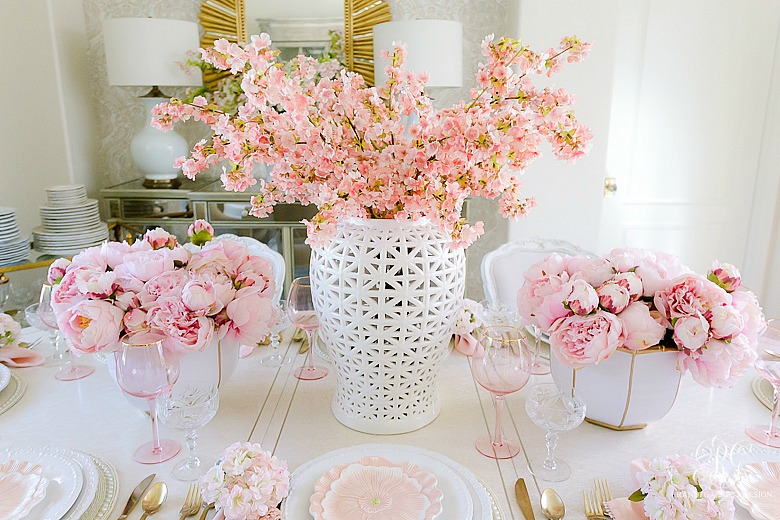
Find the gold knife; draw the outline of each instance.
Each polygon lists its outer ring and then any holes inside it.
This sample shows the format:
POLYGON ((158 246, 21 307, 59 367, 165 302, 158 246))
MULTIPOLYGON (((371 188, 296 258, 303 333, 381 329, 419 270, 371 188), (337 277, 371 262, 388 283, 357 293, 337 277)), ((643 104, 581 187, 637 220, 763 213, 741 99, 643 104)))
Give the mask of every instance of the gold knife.
POLYGON ((121 515, 116 520, 125 520, 130 512, 131 512, 140 500, 143 495, 151 485, 157 474, 151 474, 138 484, 132 492, 121 515))
POLYGON ((526 520, 534 520, 534 516, 533 509, 527 488, 523 478, 519 478, 516 482, 515 487, 515 494, 521 510, 526 520))

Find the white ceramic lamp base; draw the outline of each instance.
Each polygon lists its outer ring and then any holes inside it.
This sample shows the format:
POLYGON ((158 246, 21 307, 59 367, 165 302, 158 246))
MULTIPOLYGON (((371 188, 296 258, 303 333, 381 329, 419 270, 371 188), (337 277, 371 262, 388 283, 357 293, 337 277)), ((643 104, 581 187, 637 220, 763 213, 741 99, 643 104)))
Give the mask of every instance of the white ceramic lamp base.
POLYGON ((147 116, 145 124, 139 133, 134 136, 131 142, 131 155, 136 165, 145 175, 144 186, 148 188, 163 188, 176 189, 181 183, 178 176, 179 169, 173 167, 174 160, 188 154, 189 148, 186 140, 180 135, 174 131, 163 132, 151 126, 153 116, 151 110, 156 104, 168 101, 168 98, 154 97, 141 97, 147 116))

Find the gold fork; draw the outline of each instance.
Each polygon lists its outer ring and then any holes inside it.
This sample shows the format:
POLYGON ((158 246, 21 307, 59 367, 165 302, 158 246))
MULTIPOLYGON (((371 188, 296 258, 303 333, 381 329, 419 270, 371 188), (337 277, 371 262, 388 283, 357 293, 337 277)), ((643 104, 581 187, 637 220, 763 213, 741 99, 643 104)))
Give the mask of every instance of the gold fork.
POLYGON ((602 520, 609 519, 604 510, 603 503, 612 500, 612 495, 608 483, 605 479, 596 479, 594 482, 594 491, 584 491, 583 494, 584 509, 588 520, 602 520))
POLYGON ((215 508, 215 503, 211 502, 213 503, 206 504, 206 505, 200 517, 199 516, 199 520, 206 520, 207 515, 210 510, 215 508))
POLYGON ((613 498, 609 485, 606 479, 594 479, 594 488, 596 496, 600 504, 611 501, 613 498))
POLYGON ((189 486, 185 501, 180 511, 180 520, 182 520, 193 515, 197 514, 201 507, 202 503, 202 495, 197 483, 194 483, 189 486))

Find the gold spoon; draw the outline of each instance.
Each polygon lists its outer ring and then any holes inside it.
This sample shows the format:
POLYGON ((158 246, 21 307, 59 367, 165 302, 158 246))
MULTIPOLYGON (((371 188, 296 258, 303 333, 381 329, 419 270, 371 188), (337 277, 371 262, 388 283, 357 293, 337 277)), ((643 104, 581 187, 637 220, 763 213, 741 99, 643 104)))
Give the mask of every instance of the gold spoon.
POLYGON ((557 492, 550 488, 547 488, 542 491, 541 498, 541 509, 546 518, 553 520, 559 520, 565 517, 565 506, 563 500, 557 492))
POLYGON ((163 482, 158 482, 151 487, 143 497, 141 505, 144 512, 140 519, 141 520, 145 520, 148 516, 157 512, 163 504, 167 498, 167 485, 163 482))

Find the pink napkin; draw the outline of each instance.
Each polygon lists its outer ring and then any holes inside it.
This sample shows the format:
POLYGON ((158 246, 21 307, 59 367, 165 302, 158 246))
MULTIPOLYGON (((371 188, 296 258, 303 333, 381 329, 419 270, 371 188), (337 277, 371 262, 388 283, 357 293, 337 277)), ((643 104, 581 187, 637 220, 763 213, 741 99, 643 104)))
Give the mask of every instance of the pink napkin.
POLYGON ((648 517, 645 514, 642 502, 633 502, 625 498, 618 498, 605 503, 606 512, 615 520, 647 520, 648 517))
POLYGON ((0 363, 3 363, 10 367, 28 367, 42 365, 45 360, 44 356, 37 352, 28 349, 15 346, 4 346, 0 348, 0 363))
POLYGON ((467 356, 471 356, 475 354, 481 355, 483 348, 475 337, 469 333, 465 335, 456 336, 456 341, 454 347, 457 351, 467 356))

